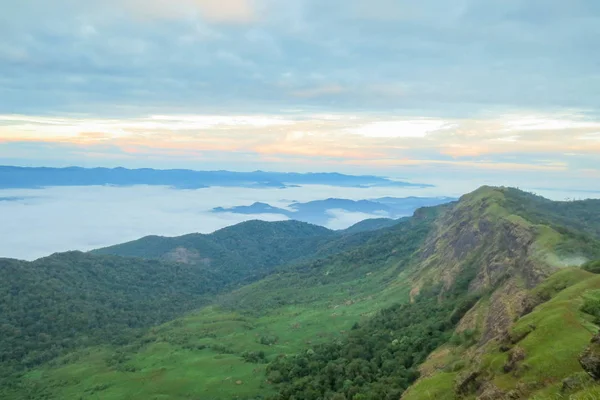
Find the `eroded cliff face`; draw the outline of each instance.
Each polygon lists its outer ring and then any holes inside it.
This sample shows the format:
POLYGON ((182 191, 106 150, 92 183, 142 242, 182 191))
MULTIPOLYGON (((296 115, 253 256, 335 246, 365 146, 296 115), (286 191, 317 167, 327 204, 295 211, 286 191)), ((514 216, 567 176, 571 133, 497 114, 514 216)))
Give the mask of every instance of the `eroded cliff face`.
POLYGON ((538 228, 520 217, 513 215, 503 207, 504 194, 500 188, 484 188, 464 197, 441 217, 420 252, 420 261, 415 273, 416 277, 413 292, 417 294, 421 287, 441 282, 445 290, 451 290, 455 285, 466 284, 456 280, 468 278, 468 292, 486 294, 491 297, 484 314, 478 309, 478 322, 472 321, 474 311, 466 314, 459 326, 459 330, 473 329, 481 332, 481 345, 505 334, 514 318, 524 314, 526 291, 543 281, 555 268, 544 261, 537 241, 540 235, 538 228))
MULTIPOLYGON (((403 399, 422 399, 421 393, 430 393, 432 385, 441 393, 452 392, 451 398, 502 399, 506 398, 525 399, 539 387, 520 386, 520 376, 530 368, 529 354, 519 344, 536 326, 528 325, 530 329, 513 331, 517 321, 530 321, 528 314, 551 297, 548 293, 541 293, 539 287, 545 287, 548 277, 562 268, 552 260, 557 258, 555 247, 569 239, 549 225, 538 225, 524 218, 525 212, 516 216, 506 204, 505 192, 500 188, 483 188, 462 198, 439 218, 434 229, 427 239, 419 254, 419 259, 415 268, 413 291, 415 295, 430 285, 442 284, 442 294, 464 285, 467 276, 466 292, 482 295, 480 299, 463 317, 455 329, 457 338, 468 338, 468 344, 447 344, 433 352, 420 368, 421 378, 403 395, 403 399), (498 352, 495 356, 500 364, 501 373, 508 374, 518 383, 516 388, 498 388, 494 378, 498 372, 490 372, 490 351, 498 352)), ((584 369, 594 378, 597 371, 595 347, 593 342, 579 360, 584 369)), ((553 294, 572 284, 566 281, 552 287, 553 294)), ((584 323, 580 323, 579 334, 585 336, 584 323)), ((564 315, 571 316, 572 311, 566 310, 564 315)), ((579 307, 570 303, 569 307, 579 307)))

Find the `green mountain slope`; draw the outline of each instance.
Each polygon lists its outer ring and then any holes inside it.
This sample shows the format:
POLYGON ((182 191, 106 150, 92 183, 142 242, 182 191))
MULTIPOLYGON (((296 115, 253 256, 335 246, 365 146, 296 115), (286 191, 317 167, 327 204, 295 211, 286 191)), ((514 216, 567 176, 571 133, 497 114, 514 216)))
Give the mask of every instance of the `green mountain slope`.
MULTIPOLYGON (((460 332, 466 332, 470 341, 476 338, 481 343, 490 343, 506 336, 513 326, 514 320, 527 312, 530 306, 526 301, 529 291, 542 283, 561 266, 600 255, 600 248, 593 229, 580 224, 587 219, 580 215, 600 212, 591 202, 554 204, 553 212, 538 218, 524 219, 537 213, 537 209, 524 207, 524 199, 540 200, 534 196, 510 189, 484 187, 464 197, 437 218, 431 232, 407 268, 407 277, 411 285, 412 304, 396 312, 384 311, 389 321, 404 321, 404 315, 435 293, 439 304, 447 307, 444 314, 435 314, 433 305, 429 309, 433 315, 429 319, 424 309, 419 315, 426 319, 413 318, 414 324, 406 326, 397 334, 403 343, 414 343, 399 353, 391 343, 395 340, 392 333, 384 334, 376 324, 357 335, 366 338, 377 337, 373 343, 357 347, 352 334, 340 348, 325 348, 329 362, 303 370, 302 363, 311 363, 310 358, 283 363, 284 367, 274 368, 284 376, 278 399, 307 398, 356 398, 365 399, 396 398, 410 380, 412 367, 424 358, 422 338, 427 336, 427 344, 439 343, 453 316, 460 332), (348 369, 356 355, 366 363, 358 381, 356 374, 348 369), (486 309, 469 312, 459 321, 455 318, 467 311, 477 297, 483 297, 479 304, 488 304, 486 309), (382 357, 402 363, 407 370, 386 367, 382 357), (577 211, 567 226, 561 225, 566 215, 570 215, 577 211), (475 320, 479 321, 477 327, 464 328, 475 320), (335 370, 338 378, 332 379, 331 369, 335 370)), ((577 364, 577 357, 572 355, 582 350, 577 348, 571 352, 569 362, 577 364)), ((567 338, 563 338, 562 345, 573 349, 567 338)), ((325 356, 318 350, 315 357, 322 360, 325 356)))
POLYGON ((292 354, 302 349, 308 341, 323 342, 343 336, 357 320, 365 319, 384 306, 408 300, 409 287, 401 281, 402 272, 416 249, 424 242, 439 209, 420 210, 414 219, 377 233, 364 244, 356 246, 352 235, 341 238, 352 250, 317 261, 309 261, 285 268, 263 281, 217 297, 217 306, 208 307, 152 330, 139 340, 124 346, 94 346, 54 361, 25 375, 5 397, 16 398, 25 394, 34 398, 94 398, 111 399, 152 398, 161 394, 170 398, 259 398, 275 390, 265 382, 265 364, 283 353, 292 354))
POLYGON ((46 361, 75 348, 103 343, 126 343, 138 336, 145 328, 165 322, 207 303, 209 295, 213 294, 222 283, 212 274, 193 266, 137 259, 127 259, 110 256, 94 256, 78 252, 69 252, 55 255, 32 262, 0 259, 0 272, 3 278, 0 282, 0 334, 0 378, 46 361))
POLYGON ((292 220, 277 222, 249 221, 225 228, 208 235, 193 234, 176 237, 166 237, 150 236, 131 242, 92 251, 93 254, 108 254, 129 257, 137 257, 197 265, 202 268, 217 274, 228 282, 233 284, 255 280, 272 272, 274 267, 333 254, 363 243, 373 235, 372 229, 359 229, 346 235, 315 225, 292 220))
MULTIPOLYGON (((597 328, 597 275, 571 266, 600 257, 600 247, 595 222, 600 212, 593 201, 554 203, 513 189, 483 187, 452 204, 419 210, 414 217, 386 229, 352 235, 320 234, 303 239, 321 238, 312 247, 301 240, 299 246, 308 258, 292 254, 289 265, 262 264, 266 278, 214 297, 211 305, 149 330, 141 337, 122 345, 108 344, 89 346, 28 371, 1 392, 3 398, 88 399, 250 399, 361 400, 398 399, 405 389, 404 398, 461 398, 502 399, 510 393, 518 398, 553 398, 555 394, 595 395, 595 384, 585 374, 578 359, 597 328), (559 394, 565 378, 569 387, 559 394), (535 388, 531 382, 542 379, 535 388)), ((260 245, 246 234, 260 235, 260 229, 233 236, 230 248, 260 245)), ((276 233, 265 234, 279 252, 293 246, 294 240, 278 242, 276 233)), ((131 255, 162 258, 182 245, 178 243, 152 255, 135 253, 131 255)), ((248 253, 256 260, 269 260, 268 250, 248 253)), ((185 265, 213 273, 220 271, 195 262, 185 265)), ((236 270, 253 271, 254 261, 236 265, 236 270)), ((594 262, 585 267, 594 272, 594 262)))
POLYGON ((240 281, 269 272, 271 267, 310 256, 324 244, 336 238, 336 233, 320 226, 296 221, 269 222, 259 221, 249 221, 219 230, 209 235, 199 234, 192 234, 179 237, 166 237, 150 236, 134 241, 93 251, 94 254, 109 254, 130 257, 137 257, 199 265, 208 270, 215 271, 233 281, 240 281))
MULTIPOLYGON (((552 275, 544 282, 527 294, 526 300, 538 305, 530 312, 516 317, 504 336, 486 342, 479 334, 484 327, 481 320, 467 318, 457 332, 454 340, 433 353, 421 367, 422 377, 402 398, 409 400, 436 398, 450 400, 468 398, 502 399, 506 398, 523 399, 594 399, 600 397, 600 386, 586 373, 579 360, 594 334, 598 332, 597 319, 585 312, 584 305, 595 304, 595 313, 600 310, 597 305, 600 300, 600 276, 575 268, 567 268, 552 275), (465 333, 470 340, 465 342, 465 333)), ((471 313, 481 316, 489 306, 490 298, 481 301, 471 313)), ((596 369, 599 364, 596 358, 596 369)))
POLYGON ((393 226, 397 224, 406 218, 395 219, 385 218, 373 218, 361 221, 339 232, 345 234, 350 234, 369 231, 377 230, 393 226))

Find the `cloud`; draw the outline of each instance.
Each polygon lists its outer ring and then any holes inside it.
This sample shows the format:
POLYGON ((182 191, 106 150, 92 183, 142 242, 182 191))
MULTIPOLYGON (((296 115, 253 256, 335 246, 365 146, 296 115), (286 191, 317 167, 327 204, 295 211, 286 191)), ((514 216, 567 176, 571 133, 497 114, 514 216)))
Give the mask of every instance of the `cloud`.
MULTIPOLYGON (((95 186, 81 187, 54 187, 42 189, 22 189, 0 190, 0 199, 11 199, 11 201, 0 201, 0 213, 3 217, 0 227, 0 257, 34 259, 59 251, 92 249, 137 239, 146 235, 176 236, 194 232, 207 233, 248 219, 285 220, 286 216, 274 214, 246 215, 209 212, 216 206, 227 208, 261 201, 276 207, 286 207, 292 201, 305 202, 335 197, 357 200, 389 196, 396 197, 421 196, 459 196, 484 184, 509 184, 531 190, 554 199, 600 197, 600 192, 582 191, 581 180, 540 175, 538 171, 531 175, 520 172, 510 178, 503 176, 492 178, 471 174, 468 179, 441 177, 436 171, 428 181, 437 185, 429 188, 391 187, 361 188, 343 188, 315 185, 283 189, 258 189, 214 187, 196 190, 179 190, 156 186, 112 187, 95 186)), ((329 210, 331 218, 326 225, 333 229, 343 229, 363 219, 386 216, 373 214, 351 213, 339 210, 329 210)), ((590 169, 590 178, 597 179, 600 175, 598 169, 590 169)))
POLYGON ((500 0, 481 1, 405 0, 293 0, 281 2, 270 0, 111 0, 94 2, 26 0, 6 3, 0 16, 0 81, 0 152, 4 160, 28 164, 53 163, 204 167, 350 169, 403 174, 407 168, 437 169, 439 175, 452 171, 541 171, 576 176, 577 171, 595 171, 600 151, 600 97, 599 52, 593 52, 600 32, 600 3, 594 0, 572 2, 500 0))
POLYGON ((293 96, 306 98, 326 96, 340 94, 346 90, 340 85, 333 84, 329 85, 311 88, 292 91, 293 96))
MULTIPOLYGON (((468 175, 478 171, 536 171, 576 176, 580 170, 592 170, 597 166, 600 143, 596 138, 600 122, 574 114, 562 115, 492 116, 475 119, 445 119, 374 116, 366 114, 309 114, 305 112, 292 112, 287 114, 221 115, 161 115, 117 119, 0 115, 0 157, 18 164, 59 166, 77 164, 94 166, 171 167, 222 169, 310 170, 315 171, 329 170, 346 171, 358 168, 368 169, 375 174, 389 174, 398 169, 412 167, 437 168, 440 175, 448 174, 449 167, 468 175)), ((582 180, 592 179, 590 174, 580 174, 582 180)))
POLYGON ((8 44, 0 45, 0 113, 89 113, 94 115, 139 114, 214 112, 246 113, 298 108, 324 111, 406 113, 416 117, 470 117, 484 112, 529 109, 538 112, 555 112, 567 109, 598 110, 600 81, 597 72, 598 54, 589 51, 600 31, 600 11, 595 0, 580 0, 573 4, 554 0, 529 2, 490 0, 484 8, 479 1, 463 0, 449 3, 442 0, 413 1, 367 0, 340 1, 291 0, 282 3, 270 0, 136 0, 91 2, 26 0, 7 4, 0 16, 0 31, 8 44))
POLYGON ((373 214, 358 212, 350 212, 345 210, 339 209, 331 209, 326 212, 332 217, 327 223, 326 227, 335 230, 344 229, 361 221, 366 219, 377 218, 385 218, 389 217, 386 213, 378 214, 373 214))
MULTIPOLYGON (((335 191, 337 196, 353 199, 362 199, 393 194, 422 193, 419 189, 387 188, 360 189, 354 188, 334 188, 326 186, 314 185, 302 188, 276 189, 212 188, 196 190, 178 190, 155 186, 111 187, 94 186, 86 187, 57 187, 35 190, 0 190, 0 198, 10 198, 14 201, 0 201, 0 212, 3 216, 3 222, 0 228, 0 257, 35 259, 58 251, 77 250, 87 250, 136 239, 148 235, 176 236, 194 232, 206 233, 250 219, 259 219, 271 221, 288 219, 283 215, 272 214, 246 215, 226 213, 211 213, 212 208, 219 206, 230 207, 262 201, 277 207, 288 205, 290 199, 303 202, 328 198, 335 191)), ((332 213, 332 226, 344 228, 357 221, 362 215, 345 216, 338 213, 332 213)))
POLYGON ((346 131, 353 133, 369 137, 377 137, 400 138, 404 137, 411 138, 424 138, 428 133, 445 130, 455 127, 455 125, 448 124, 446 121, 419 119, 421 120, 378 121, 370 123, 359 127, 349 129, 346 131))
POLYGON ((255 7, 251 0, 141 0, 126 0, 125 2, 134 13, 145 18, 158 19, 177 19, 190 17, 190 13, 198 13, 200 17, 207 21, 219 23, 229 23, 244 24, 256 21, 258 17, 255 7))

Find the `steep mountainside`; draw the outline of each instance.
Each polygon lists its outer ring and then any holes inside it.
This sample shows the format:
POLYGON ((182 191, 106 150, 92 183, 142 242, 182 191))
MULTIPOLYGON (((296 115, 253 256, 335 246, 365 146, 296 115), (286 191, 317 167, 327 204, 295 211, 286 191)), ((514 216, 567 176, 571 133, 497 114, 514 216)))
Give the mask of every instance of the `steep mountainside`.
MULTIPOLYGON (((591 228, 577 231, 575 227, 585 220, 581 215, 600 212, 591 202, 554 204, 554 212, 544 214, 544 219, 526 218, 538 212, 525 206, 540 201, 537 197, 510 189, 485 187, 464 197, 437 218, 431 231, 406 268, 406 277, 411 283, 411 305, 394 311, 384 311, 388 322, 375 322, 350 335, 343 344, 310 349, 311 357, 297 357, 289 361, 277 361, 271 369, 282 387, 278 399, 333 397, 371 399, 392 398, 402 391, 411 380, 413 367, 424 360, 422 349, 444 340, 450 327, 457 323, 458 332, 482 346, 504 340, 514 327, 514 322, 531 311, 536 304, 530 297, 533 289, 542 284, 561 267, 580 263, 586 259, 600 256, 600 245, 591 228), (403 316, 431 300, 433 294, 438 305, 449 307, 440 309, 437 315, 435 305, 422 308, 408 325, 403 316), (350 361, 357 356, 366 362, 359 381, 350 361), (386 367, 383 358, 396 361, 395 368, 386 367), (317 362, 313 368, 304 369, 302 364, 313 361, 317 362), (567 227, 561 221, 574 213, 567 227), (407 347, 393 344, 396 340, 411 345, 407 347), (421 341, 424 336, 429 338, 425 344, 421 341), (385 334, 385 326, 392 330, 385 334)), ((495 391, 475 367, 475 372, 460 376, 452 391, 456 396, 469 395, 484 399, 491 392, 508 397, 508 391, 495 391)), ((567 337, 552 337, 549 345, 569 347, 568 360, 544 354, 546 364, 568 362, 576 368, 563 368, 554 377, 566 378, 572 373, 584 373, 576 357, 584 347, 569 343, 567 337)), ((597 287, 593 280, 573 291, 571 309, 577 312, 582 293, 597 287)), ((521 389, 510 393, 518 398, 526 398, 535 393, 534 388, 521 389)), ((588 326, 581 343, 589 341, 597 326, 588 326)), ((430 398, 427 391, 411 390, 412 395, 419 393, 425 398, 430 398)), ((549 381, 535 388, 545 388, 557 382, 549 381)), ((524 382, 517 377, 513 383, 523 386, 524 382)), ((428 391, 428 384, 416 385, 428 391)), ((279 287, 285 287, 285 282, 278 282, 279 287)))
MULTIPOLYGON (((214 297, 211 305, 152 329, 138 339, 119 345, 89 347, 41 366, 13 380, 0 393, 8 399, 29 398, 139 399, 156 398, 193 399, 360 400, 405 399, 549 399, 567 396, 584 399, 598 395, 598 341, 590 342, 600 323, 600 285, 597 262, 585 263, 585 270, 576 267, 587 260, 600 259, 600 242, 596 222, 600 211, 595 202, 553 202, 513 189, 484 187, 451 204, 418 210, 413 217, 382 230, 351 235, 310 233, 299 239, 297 248, 277 226, 263 234, 267 241, 247 237, 262 235, 262 228, 252 224, 234 234, 226 231, 220 239, 229 249, 259 246, 260 250, 247 252, 254 261, 235 265, 241 271, 254 270, 256 259, 269 266, 268 251, 260 249, 261 242, 278 252, 291 251, 290 265, 265 267, 266 278, 214 297), (303 259, 301 252, 320 258, 303 259)), ((124 248, 133 255, 163 258, 182 245, 145 241, 140 248, 127 243, 124 248), (153 246, 159 249, 150 255, 145 252, 153 246)), ((215 263, 176 264, 216 274, 215 263)))
MULTIPOLYGON (((413 292, 441 277, 445 288, 452 288, 457 273, 473 267, 473 277, 468 291, 484 295, 460 322, 453 341, 434 352, 421 368, 422 377, 416 385, 404 394, 403 399, 457 399, 466 398, 489 399, 557 399, 567 395, 573 398, 596 398, 600 393, 593 380, 587 375, 578 359, 598 329, 597 307, 600 283, 597 275, 574 268, 561 269, 570 265, 580 265, 586 260, 600 257, 599 227, 600 203, 595 200, 576 202, 554 202, 513 189, 483 188, 470 195, 465 196, 452 212, 441 219, 434 235, 425 247, 413 292)), ((596 263, 589 263, 586 268, 593 271, 596 263)))

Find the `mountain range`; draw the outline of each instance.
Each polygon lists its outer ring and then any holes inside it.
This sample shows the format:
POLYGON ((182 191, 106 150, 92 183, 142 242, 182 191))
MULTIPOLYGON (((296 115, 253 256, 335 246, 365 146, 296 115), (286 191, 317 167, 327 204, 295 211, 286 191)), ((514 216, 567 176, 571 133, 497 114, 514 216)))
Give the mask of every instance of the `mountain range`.
POLYGON ((54 186, 118 185, 122 186, 139 185, 162 185, 180 189, 199 189, 214 186, 226 186, 254 188, 284 188, 299 185, 326 185, 342 187, 432 187, 432 185, 399 181, 377 176, 367 175, 358 176, 335 173, 288 173, 257 171, 249 172, 215 171, 199 171, 182 169, 162 170, 146 168, 142 169, 112 168, 91 168, 73 167, 61 168, 0 166, 0 189, 15 188, 36 188, 54 186))
POLYGON ((32 262, 2 259, 0 265, 4 278, 0 283, 0 397, 8 399, 265 399, 281 400, 482 399, 600 399, 600 335, 600 232, 600 200, 556 202, 511 188, 483 187, 451 203, 419 208, 413 215, 388 225, 388 220, 367 220, 341 232, 298 221, 268 222, 252 221, 229 227, 209 235, 193 234, 175 238, 151 237, 87 253, 75 252, 57 254, 32 262))

